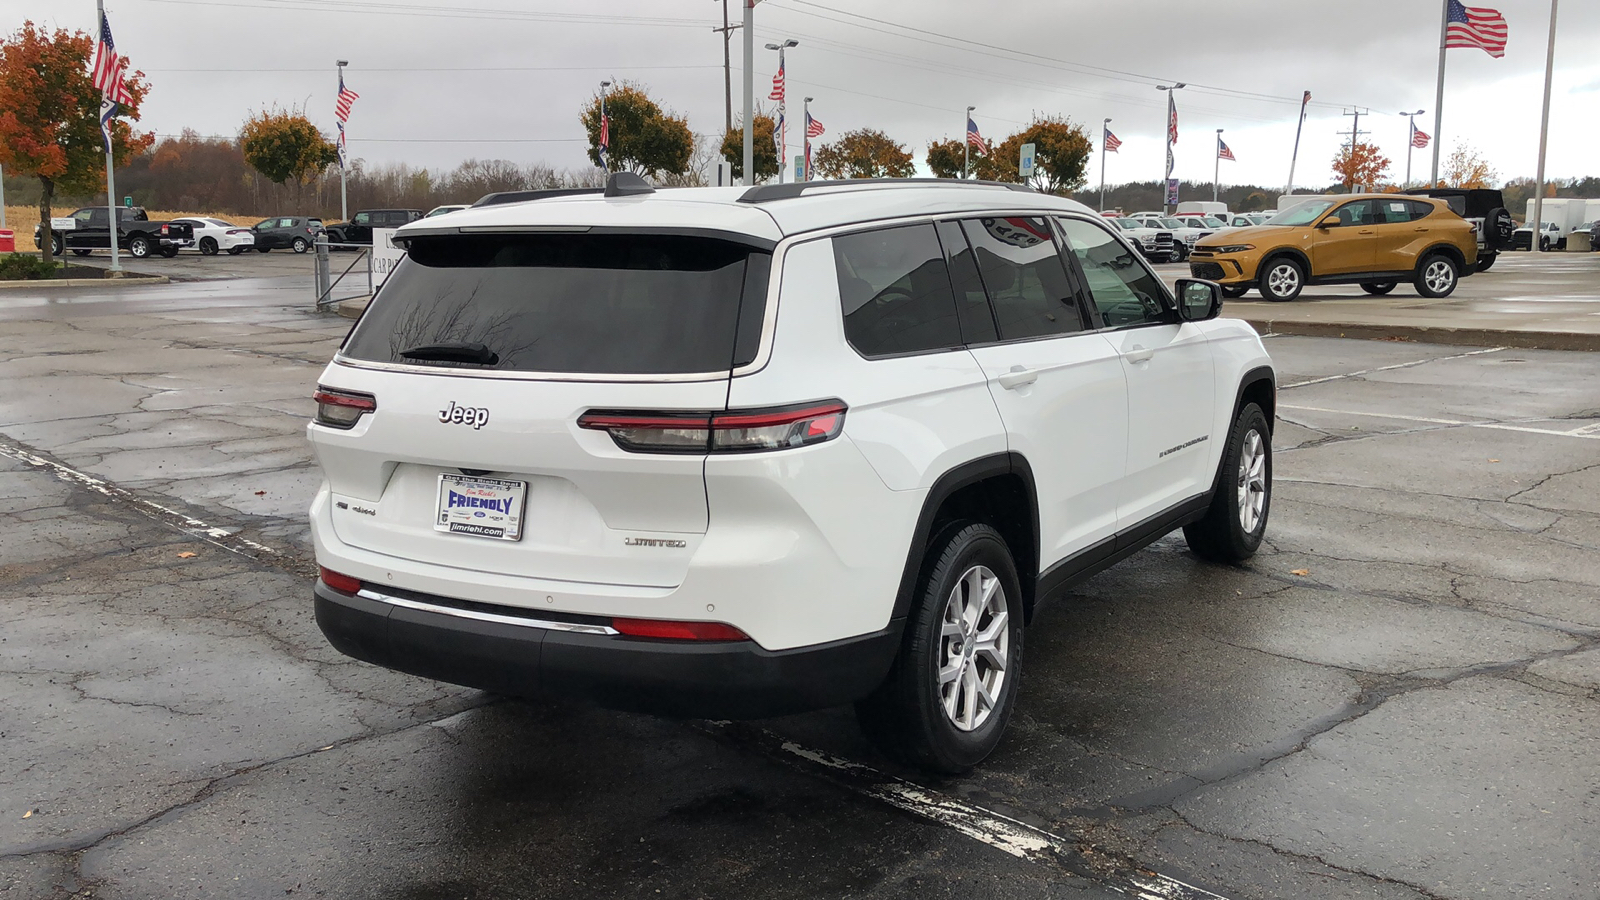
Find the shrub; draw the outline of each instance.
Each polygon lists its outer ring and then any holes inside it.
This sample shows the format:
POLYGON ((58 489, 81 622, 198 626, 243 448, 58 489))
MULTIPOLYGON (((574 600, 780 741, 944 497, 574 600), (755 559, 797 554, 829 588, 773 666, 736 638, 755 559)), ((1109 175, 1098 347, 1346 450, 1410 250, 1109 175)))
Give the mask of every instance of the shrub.
POLYGON ((42 258, 20 253, 13 253, 0 258, 0 280, 36 280, 54 277, 54 273, 60 264, 53 262, 44 262, 42 258))

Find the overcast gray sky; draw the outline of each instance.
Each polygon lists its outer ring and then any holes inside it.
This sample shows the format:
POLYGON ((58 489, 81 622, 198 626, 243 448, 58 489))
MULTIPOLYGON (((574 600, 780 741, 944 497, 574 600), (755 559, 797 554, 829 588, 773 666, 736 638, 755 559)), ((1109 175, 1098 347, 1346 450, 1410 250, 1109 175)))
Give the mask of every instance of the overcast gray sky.
MULTIPOLYGON (((799 120, 799 97, 814 96, 813 113, 829 130, 823 142, 859 126, 883 129, 922 156, 928 141, 961 135, 963 107, 973 105, 984 136, 999 141, 1039 112, 1071 116, 1095 133, 1104 117, 1124 143, 1106 165, 1110 183, 1162 176, 1163 97, 1153 85, 1182 79, 1176 175, 1209 182, 1218 127, 1239 161, 1222 163, 1222 181, 1279 185, 1286 181, 1301 90, 1314 94, 1301 145, 1296 183, 1324 186, 1352 104, 1372 110, 1360 127, 1394 162, 1393 177, 1403 178, 1408 134, 1399 110, 1426 110, 1418 126, 1432 133, 1441 3, 1430 0, 1248 0, 1007 3, 943 0, 766 0, 755 9, 757 99, 765 101, 777 57, 760 44, 792 36, 801 45, 789 51, 790 122, 799 120)), ((141 126, 168 135, 189 126, 204 134, 234 134, 249 112, 276 104, 300 106, 332 134, 336 58, 348 59, 347 84, 361 94, 349 126, 352 154, 369 160, 448 168, 468 157, 586 166, 578 111, 604 77, 640 81, 664 106, 686 115, 696 133, 720 133, 724 114, 719 0, 615 0, 606 4, 519 0, 105 0, 118 46, 154 85, 141 126)), ((1496 60, 1477 50, 1449 50, 1443 130, 1444 152, 1463 140, 1481 150, 1503 178, 1534 174, 1550 0, 1473 0, 1502 10, 1511 32, 1506 57, 1496 60)), ((1570 0, 1561 7, 1547 172, 1552 178, 1600 173, 1600 4, 1570 0)), ((93 31, 94 0, 0 0, 0 23, 9 32, 25 20, 93 31)), ((740 106, 740 47, 735 37, 734 105, 740 106)), ((1414 172, 1425 176, 1431 151, 1416 151, 1414 172)), ((1091 187, 1099 181, 1098 153, 1088 172, 1091 187)))

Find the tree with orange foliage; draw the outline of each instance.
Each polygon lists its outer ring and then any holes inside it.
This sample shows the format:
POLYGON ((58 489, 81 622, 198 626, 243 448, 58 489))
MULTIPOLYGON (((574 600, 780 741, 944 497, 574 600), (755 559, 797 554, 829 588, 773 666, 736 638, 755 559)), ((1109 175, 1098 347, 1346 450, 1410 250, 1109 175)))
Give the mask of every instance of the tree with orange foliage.
POLYGON ((1391 161, 1380 154, 1376 146, 1369 143, 1355 143, 1341 148, 1334 158, 1332 165, 1334 174, 1348 188, 1353 188, 1357 185, 1376 185, 1385 178, 1391 161))
POLYGON ((909 177, 915 174, 915 164, 911 153, 903 146, 880 131, 865 128, 845 133, 838 140, 815 149, 814 168, 827 179, 909 177))
POLYGON ((1488 188, 1497 179, 1497 173, 1470 144, 1457 144, 1446 160, 1439 186, 1472 189, 1488 188))
MULTIPOLYGON (((41 183, 40 218, 43 260, 51 260, 51 203, 57 188, 69 194, 87 194, 105 190, 104 143, 99 124, 100 92, 94 87, 90 72, 94 43, 87 33, 56 29, 52 34, 28 21, 14 35, 0 43, 0 164, 18 174, 38 177, 41 183)), ((121 166, 153 144, 155 135, 135 133, 130 123, 138 121, 148 85, 141 71, 123 74, 132 102, 121 107, 120 116, 111 122, 114 164, 121 166)))

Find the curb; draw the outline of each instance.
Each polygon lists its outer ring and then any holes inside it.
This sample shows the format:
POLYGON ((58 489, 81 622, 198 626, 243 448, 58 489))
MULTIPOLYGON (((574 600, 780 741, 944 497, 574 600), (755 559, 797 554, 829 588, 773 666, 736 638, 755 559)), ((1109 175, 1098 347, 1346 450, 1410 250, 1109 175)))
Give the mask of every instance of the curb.
POLYGON ((358 319, 366 309, 372 297, 368 296, 339 301, 335 310, 342 317, 353 319, 358 319))
POLYGON ((167 284, 171 283, 169 276, 163 275, 142 275, 126 274, 120 278, 70 279, 45 279, 0 281, 0 290, 45 287, 134 287, 167 284))
POLYGON ((1591 333, 1460 328, 1362 323, 1330 323, 1244 318, 1246 322, 1263 335, 1269 334, 1378 340, 1394 340, 1451 345, 1593 352, 1600 351, 1600 333, 1591 333))

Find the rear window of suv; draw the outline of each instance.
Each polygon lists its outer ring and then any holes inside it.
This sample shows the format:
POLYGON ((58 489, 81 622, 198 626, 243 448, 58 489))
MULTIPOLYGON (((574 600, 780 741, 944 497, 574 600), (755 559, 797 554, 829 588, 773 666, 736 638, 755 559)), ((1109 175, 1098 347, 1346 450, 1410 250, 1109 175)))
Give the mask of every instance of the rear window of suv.
POLYGON ((529 373, 657 375, 721 372, 753 360, 764 309, 770 255, 733 241, 677 235, 603 234, 521 234, 418 237, 351 333, 342 351, 349 358, 376 362, 529 373), (418 347, 481 344, 494 358, 486 363, 416 359, 418 347))

